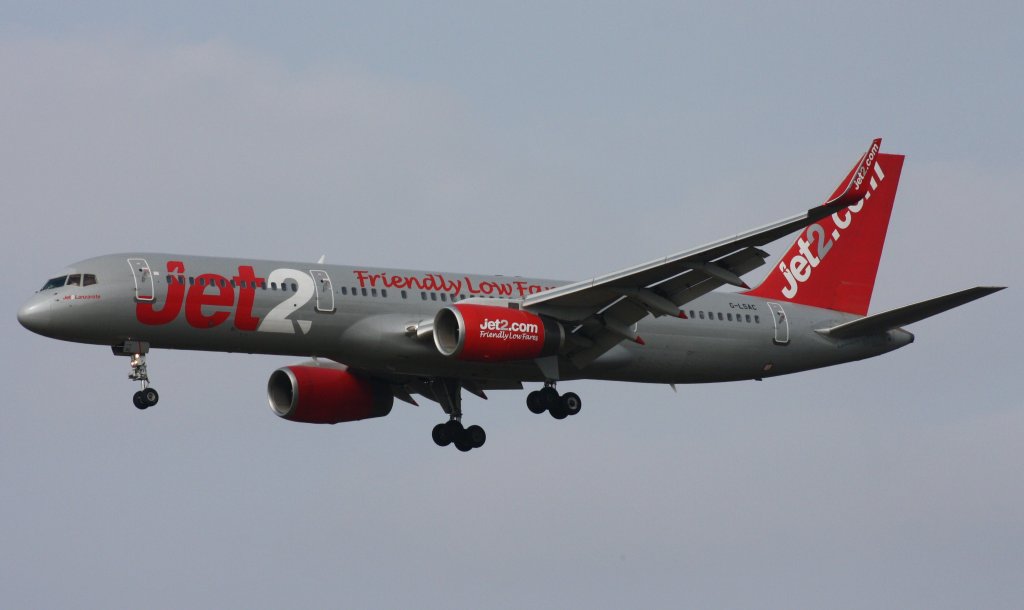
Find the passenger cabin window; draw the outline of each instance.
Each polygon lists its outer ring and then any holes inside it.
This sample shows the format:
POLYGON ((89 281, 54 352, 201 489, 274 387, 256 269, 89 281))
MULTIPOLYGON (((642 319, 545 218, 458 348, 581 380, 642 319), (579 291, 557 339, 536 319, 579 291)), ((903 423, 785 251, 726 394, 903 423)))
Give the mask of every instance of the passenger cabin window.
POLYGON ((402 289, 401 294, 402 299, 407 299, 407 291, 402 289))

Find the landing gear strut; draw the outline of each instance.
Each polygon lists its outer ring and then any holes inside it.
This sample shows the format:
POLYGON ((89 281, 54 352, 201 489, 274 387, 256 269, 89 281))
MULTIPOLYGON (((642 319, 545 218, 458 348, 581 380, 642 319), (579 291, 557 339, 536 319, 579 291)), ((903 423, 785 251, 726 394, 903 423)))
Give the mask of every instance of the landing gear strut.
POLYGON ((486 434, 483 428, 477 425, 464 427, 461 421, 462 416, 461 403, 461 386, 458 380, 450 379, 438 379, 431 382, 431 387, 435 397, 450 418, 447 422, 437 424, 432 431, 432 438, 437 445, 443 447, 453 444, 463 453, 483 446, 486 440, 486 434))
POLYGON ((142 388, 133 395, 133 403, 138 409, 143 410, 156 405, 159 399, 159 395, 155 388, 149 387, 149 379, 146 361, 146 354, 149 350, 149 344, 141 341, 126 341, 123 345, 113 346, 113 352, 117 355, 130 356, 130 363, 131 371, 129 375, 129 380, 141 382, 142 388))
POLYGON ((537 415, 547 411, 554 418, 560 420, 572 415, 578 414, 582 408, 582 401, 577 394, 570 392, 560 395, 555 388, 553 382, 546 382, 545 387, 540 390, 530 392, 527 396, 527 405, 529 410, 537 415))

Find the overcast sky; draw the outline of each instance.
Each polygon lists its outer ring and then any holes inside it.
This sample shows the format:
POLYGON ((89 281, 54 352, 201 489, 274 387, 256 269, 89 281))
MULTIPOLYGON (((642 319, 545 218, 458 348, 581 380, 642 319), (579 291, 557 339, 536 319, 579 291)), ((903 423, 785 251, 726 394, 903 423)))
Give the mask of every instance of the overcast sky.
POLYGON ((1024 422, 1020 346, 1024 81, 1021 2, 881 3, 673 3, 292 3, 283 10, 248 2, 56 3, 0 2, 0 194, 4 215, 2 323, 4 409, 0 410, 0 598, 5 606, 27 608, 535 607, 854 608, 1020 608, 1024 594, 1024 422), (874 312, 975 285, 1010 285, 1009 290, 913 326, 916 344, 875 360, 761 382, 679 387, 587 382, 561 384, 584 398, 582 415, 562 422, 528 413, 523 391, 466 398, 466 420, 488 429, 487 446, 467 454, 433 446, 429 429, 444 417, 437 405, 397 405, 388 418, 331 427, 279 421, 266 407, 265 379, 290 358, 156 351, 148 359, 161 404, 143 413, 132 407, 127 361, 104 348, 46 340, 19 327, 15 311, 51 275, 73 261, 115 251, 148 250, 362 264, 576 279, 618 269, 788 216, 821 201, 877 135, 886 151, 908 155, 872 305, 874 312))

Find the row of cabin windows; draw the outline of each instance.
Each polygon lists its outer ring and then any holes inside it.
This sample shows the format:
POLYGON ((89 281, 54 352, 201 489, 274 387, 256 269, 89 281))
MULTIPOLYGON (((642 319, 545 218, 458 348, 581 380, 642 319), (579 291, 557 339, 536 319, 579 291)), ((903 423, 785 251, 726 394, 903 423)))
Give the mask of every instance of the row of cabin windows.
MULTIPOLYGON (((714 320, 723 321, 760 324, 759 315, 712 312, 689 310, 689 319, 714 320)), ((255 281, 251 282, 222 279, 216 280, 201 277, 197 279, 191 276, 186 279, 189 285, 197 284, 201 286, 218 284, 222 287, 226 287, 229 283, 233 287, 248 288, 250 283, 253 288, 267 289, 269 285, 263 281, 255 281)), ((388 294, 386 289, 347 287, 343 286, 338 291, 341 295, 349 296, 380 297, 387 298, 388 294)), ((421 291, 421 300, 426 301, 456 302, 470 297, 464 295, 421 291)), ((96 283, 95 275, 85 274, 83 278, 78 275, 72 275, 68 277, 67 285, 81 285, 88 286, 96 283), (82 284, 77 283, 82 279, 82 284)), ((279 289, 277 282, 270 282, 269 290, 277 290, 297 292, 298 288, 297 283, 282 282, 279 289)), ((176 282, 184 285, 186 281, 184 276, 167 275, 168 284, 176 282)), ((408 299, 407 290, 400 290, 401 299, 408 299)))
MULTIPOLYGON (((361 296, 380 297, 387 298, 388 294, 387 289, 380 289, 379 291, 375 288, 340 287, 339 293, 343 295, 361 296)), ((464 295, 430 292, 422 291, 420 294, 423 301, 432 300, 430 301, 454 302, 470 298, 464 295)), ((408 299, 409 297, 407 290, 400 290, 401 299, 408 299)))
POLYGON ((186 280, 186 276, 167 275, 167 284, 177 283, 183 285, 213 286, 218 285, 223 288, 228 286, 246 288, 254 288, 277 290, 297 292, 298 288, 297 283, 291 282, 281 282, 279 286, 275 281, 268 284, 264 281, 251 281, 253 282, 230 280, 223 278, 216 280, 202 277, 196 278, 190 275, 186 280))
MULTIPOLYGON (((712 312, 689 310, 689 319, 714 320, 723 321, 760 324, 759 315, 712 312)), ((234 287, 248 288, 250 283, 253 288, 267 289, 268 285, 265 281, 255 281, 251 282, 222 279, 216 280, 201 277, 197 279, 191 276, 186 279, 189 285, 197 284, 202 286, 219 284, 223 288, 229 284, 234 287)), ((343 286, 337 291, 344 295, 378 297, 388 298, 387 289, 347 287, 343 286)), ((421 291, 421 300, 428 301, 455 302, 469 298, 465 295, 421 291)), ((68 276, 67 284, 88 286, 96 283, 96 278, 93 274, 76 275, 68 276)), ((298 288, 297 283, 282 282, 279 289, 277 282, 270 282, 269 290, 277 290, 297 292, 298 288)), ((186 281, 184 276, 167 275, 168 284, 176 282, 184 285, 186 281)), ((407 290, 401 290, 401 299, 408 299, 407 290)))
MULTIPOLYGON (((229 284, 233 287, 252 288, 268 289, 268 284, 265 281, 257 281, 249 282, 243 281, 237 282, 233 279, 229 280, 225 278, 218 280, 190 277, 171 275, 167 275, 167 284, 174 283, 205 286, 207 285, 225 287, 229 284)), ((388 293, 387 289, 349 287, 343 286, 336 291, 342 295, 347 296, 382 297, 387 299, 388 293)), ((469 298, 468 296, 443 293, 427 292, 423 291, 420 296, 422 300, 440 301, 445 302, 449 301, 454 302, 469 298)), ((289 283, 283 282, 279 285, 272 281, 269 285, 270 290, 279 290, 297 292, 298 288, 297 284, 293 282, 289 283)), ((401 299, 409 299, 407 290, 401 290, 401 299)))
POLYGON ((743 314, 734 314, 730 312, 724 314, 721 312, 710 312, 689 310, 688 312, 690 319, 715 320, 717 315, 717 321, 742 322, 760 324, 760 320, 759 315, 743 314))
MULTIPOLYGON (((379 290, 375 288, 366 289, 365 287, 361 288, 354 287, 348 288, 343 286, 339 290, 340 294, 344 295, 361 296, 379 297, 387 298, 387 289, 383 289, 379 290)), ((402 294, 402 298, 406 298, 406 293, 403 289, 402 294)))

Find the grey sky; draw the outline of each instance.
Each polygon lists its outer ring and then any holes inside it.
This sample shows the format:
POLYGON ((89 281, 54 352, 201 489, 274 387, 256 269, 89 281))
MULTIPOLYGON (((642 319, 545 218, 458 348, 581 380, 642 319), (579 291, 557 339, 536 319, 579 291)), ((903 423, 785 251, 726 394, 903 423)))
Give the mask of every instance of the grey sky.
POLYGON ((147 5, 6 2, 0 5, 0 191, 6 231, 0 247, 9 276, 0 307, 7 407, 0 418, 0 597, 11 607, 384 607, 1018 608, 1024 596, 1024 496, 1020 356, 1020 186, 1024 161, 1021 4, 846 3, 842 9, 805 4, 545 3, 380 3, 371 8, 311 3, 278 10, 242 3, 147 5), (873 312, 978 284, 1009 284, 1010 290, 914 326, 916 345, 878 359, 770 381, 678 388, 590 382, 565 384, 585 399, 583 416, 560 422, 530 415, 519 392, 466 400, 467 419, 488 428, 488 446, 469 454, 435 448, 428 434, 441 409, 398 405, 387 419, 328 427, 278 421, 266 407, 265 378, 288 358, 156 351, 149 364, 162 403, 143 414, 133 408, 127 363, 104 348, 44 340, 17 325, 15 310, 51 273, 83 257, 131 249, 357 263, 574 279, 613 270, 789 215, 821 201, 876 135, 886 151, 908 154, 872 306, 873 312))

